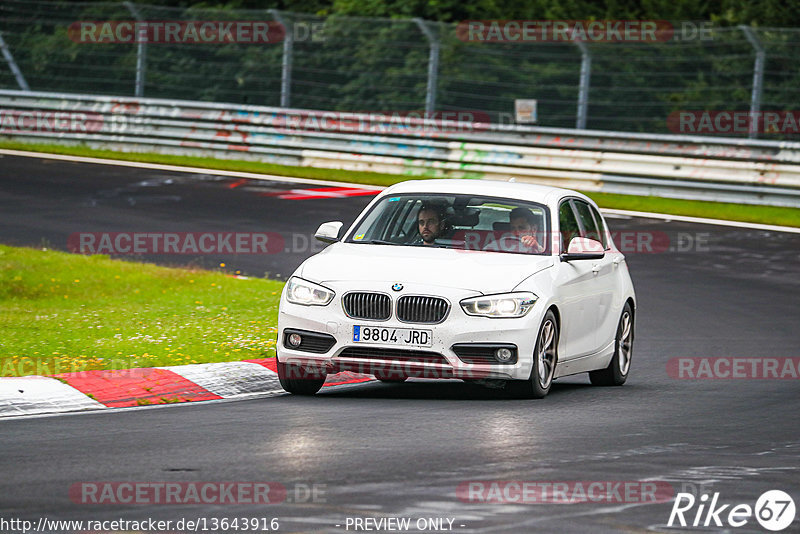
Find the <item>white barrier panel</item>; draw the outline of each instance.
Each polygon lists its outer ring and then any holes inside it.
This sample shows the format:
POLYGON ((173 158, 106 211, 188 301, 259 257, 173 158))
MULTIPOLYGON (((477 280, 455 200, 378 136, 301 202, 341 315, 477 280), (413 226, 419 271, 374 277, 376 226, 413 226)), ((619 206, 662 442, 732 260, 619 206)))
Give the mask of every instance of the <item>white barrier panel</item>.
POLYGON ((385 115, 299 110, 211 103, 0 90, 0 137, 26 141, 73 144, 126 151, 200 155, 294 165, 421 176, 529 181, 583 190, 800 207, 800 143, 736 139, 567 130, 385 115))

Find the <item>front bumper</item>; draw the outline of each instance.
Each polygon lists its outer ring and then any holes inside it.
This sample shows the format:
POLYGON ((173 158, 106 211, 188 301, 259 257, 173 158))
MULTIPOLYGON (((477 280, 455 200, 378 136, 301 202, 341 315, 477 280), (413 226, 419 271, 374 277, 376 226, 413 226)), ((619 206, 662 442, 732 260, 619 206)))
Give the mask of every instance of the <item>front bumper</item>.
MULTIPOLYGON (((470 316, 464 313, 459 304, 460 300, 478 295, 478 293, 433 287, 417 287, 403 293, 391 295, 393 306, 397 298, 408 292, 443 297, 452 304, 445 320, 438 324, 419 324, 400 322, 393 314, 388 320, 380 321, 350 318, 346 315, 342 306, 342 295, 355 288, 343 288, 327 282, 326 286, 337 292, 333 300, 328 306, 304 306, 287 302, 284 294, 281 300, 278 325, 277 354, 279 361, 329 373, 348 371, 392 377, 451 378, 467 380, 490 379, 527 379, 531 372, 536 335, 544 313, 543 305, 538 301, 526 316, 519 318, 490 318, 470 316), (356 325, 408 329, 431 330, 432 342, 430 347, 406 346, 392 344, 353 342, 353 330, 356 325), (314 343, 314 353, 303 347, 293 348, 287 344, 286 330, 318 334, 320 340, 329 339, 330 343, 314 343), (515 358, 513 363, 478 363, 481 353, 492 354, 493 346, 513 349, 515 358)), ((366 284, 355 289, 359 291, 378 291, 390 285, 366 284)))

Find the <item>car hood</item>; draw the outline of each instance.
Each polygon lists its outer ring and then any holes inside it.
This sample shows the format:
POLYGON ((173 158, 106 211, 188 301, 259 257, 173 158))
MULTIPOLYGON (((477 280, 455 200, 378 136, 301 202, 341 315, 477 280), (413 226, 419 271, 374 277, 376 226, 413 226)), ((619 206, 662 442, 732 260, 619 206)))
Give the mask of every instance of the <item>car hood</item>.
POLYGON ((380 281, 423 284, 476 291, 486 294, 510 291, 526 278, 552 265, 554 261, 551 256, 542 256, 434 248, 364 244, 335 243, 316 255, 306 260, 297 272, 298 276, 319 283, 349 281, 380 281))

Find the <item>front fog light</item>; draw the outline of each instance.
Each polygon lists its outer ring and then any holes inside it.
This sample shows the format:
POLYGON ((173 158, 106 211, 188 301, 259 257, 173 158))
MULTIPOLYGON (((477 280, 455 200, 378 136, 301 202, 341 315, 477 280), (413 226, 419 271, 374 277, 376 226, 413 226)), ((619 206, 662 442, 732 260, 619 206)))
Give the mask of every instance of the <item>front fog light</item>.
POLYGON ((498 361, 503 362, 507 362, 511 360, 513 353, 510 349, 506 348, 499 348, 495 350, 495 357, 498 361))
POLYGON ((288 344, 292 346, 293 347, 297 347, 301 344, 302 340, 301 336, 299 334, 293 333, 288 336, 288 344))

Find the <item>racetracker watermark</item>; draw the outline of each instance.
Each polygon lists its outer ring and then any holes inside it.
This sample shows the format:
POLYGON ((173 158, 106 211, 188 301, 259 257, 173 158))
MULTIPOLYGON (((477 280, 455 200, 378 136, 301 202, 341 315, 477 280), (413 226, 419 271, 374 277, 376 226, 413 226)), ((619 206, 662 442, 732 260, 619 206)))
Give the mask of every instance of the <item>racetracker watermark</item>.
POLYGON ((0 133, 7 134, 33 132, 69 132, 86 133, 97 132, 102 129, 104 120, 102 115, 96 113, 61 111, 39 111, 8 109, 0 109, 0 133))
POLYGON ((83 232, 70 234, 66 246, 72 253, 121 255, 134 254, 262 254, 272 254, 286 252, 284 236, 274 232, 83 232))
POLYGON ((702 111, 690 110, 684 110, 671 113, 667 119, 667 126, 672 133, 685 134, 731 134, 746 135, 750 133, 791 135, 800 135, 800 111, 765 111, 754 113, 743 110, 702 111))
POLYGON ((460 501, 468 503, 515 504, 568 504, 591 503, 658 503, 669 502, 676 492, 670 483, 661 481, 498 481, 466 481, 459 484, 456 489, 456 496, 460 501))
MULTIPOLYGON (((0 358, 0 377, 19 377, 32 375, 45 376, 56 375, 66 373, 82 373, 88 371, 90 367, 99 365, 103 360, 102 358, 78 362, 74 360, 70 360, 58 358, 31 358, 23 356, 19 358, 11 357, 6 357, 0 358)), ((131 366, 121 359, 115 362, 115 369, 120 369, 131 366)))
POLYGON ((677 23, 661 20, 468 20, 459 22, 456 30, 457 38, 467 42, 517 43, 561 43, 570 42, 605 43, 623 42, 638 43, 653 43, 673 41, 712 40, 710 23, 698 23, 687 21, 677 23))
POLYGON ((286 377, 297 380, 318 380, 322 375, 339 373, 343 371, 360 375, 372 375, 379 379, 394 380, 402 380, 410 378, 427 379, 441 379, 458 378, 466 380, 481 380, 489 378, 491 371, 485 366, 468 366, 455 370, 448 366, 437 366, 423 359, 415 360, 411 359, 400 361, 360 361, 353 359, 348 359, 347 355, 341 354, 335 363, 331 363, 312 361, 291 357, 282 359, 281 364, 286 366, 284 372, 286 377))
MULTIPOLYGON (((485 112, 473 110, 459 110, 428 112, 417 110, 387 110, 382 111, 348 112, 297 112, 275 115, 256 122, 274 127, 281 131, 312 131, 369 134, 429 134, 433 133, 485 131, 493 124, 492 116, 485 112)), ((513 113, 499 113, 498 120, 504 124, 513 124, 513 113)))
MULTIPOLYGON (((619 252, 626 254, 651 254, 685 252, 710 252, 710 232, 679 232, 672 234, 659 231, 646 231, 631 230, 627 231, 613 231, 609 234, 619 252)), ((509 231, 473 230, 458 230, 453 234, 454 248, 472 251, 493 251, 522 253, 541 252, 541 246, 547 243, 545 233, 535 232, 537 247, 523 241, 525 236, 515 234, 509 231)), ((584 241, 582 245, 576 247, 574 243, 570 246, 570 252, 579 253, 603 253, 606 247, 595 237, 590 241, 584 241)), ((557 249, 573 235, 551 232, 551 247, 557 249)))
MULTIPOLYGON (((74 42, 84 44, 126 44, 133 43, 178 44, 272 44, 281 42, 287 37, 287 27, 276 21, 185 21, 163 20, 141 21, 124 20, 120 21, 76 21, 69 25, 68 36, 74 42)), ((293 22, 290 27, 293 42, 324 42, 323 22, 293 22)))
POLYGON ((299 483, 287 485, 276 482, 148 482, 138 481, 122 482, 81 482, 70 485, 69 496, 73 503, 87 505, 116 505, 121 504, 144 505, 184 505, 189 504, 222 505, 295 503, 326 503, 326 485, 299 483))
MULTIPOLYGON (((327 246, 310 235, 298 233, 283 234, 274 232, 75 232, 68 237, 67 248, 72 253, 121 255, 144 254, 160 255, 171 254, 181 255, 226 254, 273 254, 282 253, 297 254, 318 253, 327 246)), ((710 232, 678 232, 673 234, 657 231, 631 231, 614 231, 609 234, 619 251, 625 254, 646 254, 698 252, 710 252, 710 232)), ((506 231, 476 230, 457 230, 452 237, 452 247, 459 250, 526 253, 540 252, 541 248, 527 246, 513 233, 506 231)), ((290 190, 285 192, 274 192, 265 195, 283 198, 327 198, 350 195, 335 191, 329 194, 326 190, 290 190)), ((595 253, 605 251, 600 241, 591 241, 578 248, 571 247, 571 252, 595 253)), ((553 247, 559 248, 562 234, 554 232, 551 237, 553 247)), ((536 234, 538 243, 545 243, 545 235, 541 232, 536 234)))
POLYGON ((729 380, 754 379, 759 380, 763 379, 792 380, 800 379, 800 357, 677 357, 669 360, 666 366, 667 374, 674 379, 688 379, 693 380, 714 379, 729 380))

